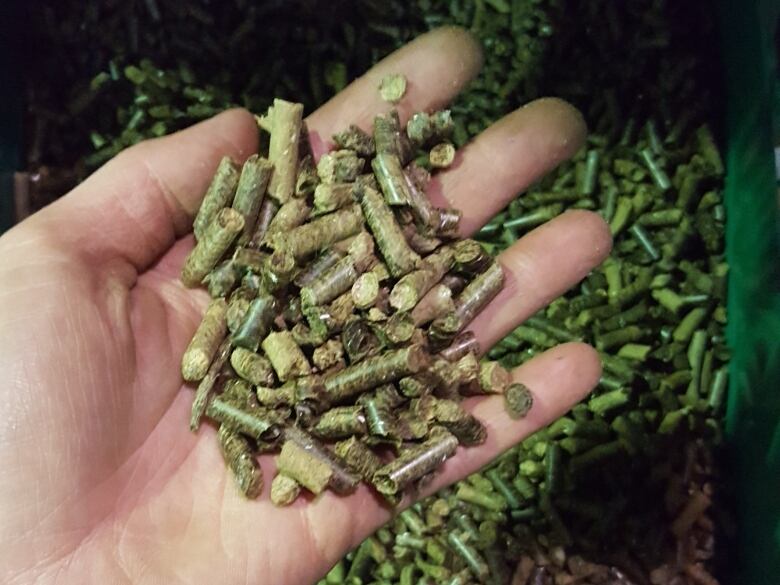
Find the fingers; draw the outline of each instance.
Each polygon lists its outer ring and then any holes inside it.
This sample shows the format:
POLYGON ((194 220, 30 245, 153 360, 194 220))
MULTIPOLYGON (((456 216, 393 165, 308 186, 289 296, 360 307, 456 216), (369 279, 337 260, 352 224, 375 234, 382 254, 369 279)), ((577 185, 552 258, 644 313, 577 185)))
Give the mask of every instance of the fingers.
POLYGON ((509 114, 491 126, 460 151, 453 167, 437 176, 430 188, 430 195, 441 202, 442 198, 450 205, 462 210, 461 233, 468 235, 474 232, 530 185, 577 152, 584 142, 586 134, 586 126, 580 113, 564 101, 554 98, 543 98, 535 101, 509 114))
POLYGON ((443 27, 422 35, 384 59, 306 119, 315 151, 320 143, 329 143, 332 135, 354 123, 366 130, 370 130, 375 115, 396 107, 403 122, 415 111, 435 109, 447 105, 478 72, 482 63, 481 48, 475 39, 464 29, 456 27, 443 27), (380 97, 378 87, 383 77, 393 73, 403 74, 407 80, 407 90, 401 101, 394 106, 383 101, 380 97))
POLYGON ((595 387, 601 374, 601 367, 598 355, 592 347, 582 343, 567 343, 552 348, 515 369, 512 373, 513 380, 524 383, 533 393, 533 405, 527 416, 520 420, 513 420, 506 414, 502 395, 472 399, 468 405, 470 410, 487 428, 487 441, 479 447, 459 448, 456 455, 445 463, 441 473, 426 491, 427 495, 444 486, 463 478, 486 465, 506 450, 563 415, 595 387))
POLYGON ((118 258, 131 264, 141 272, 171 246, 178 237, 190 230, 193 216, 221 158, 227 154, 240 162, 257 149, 257 127, 253 116, 245 110, 231 110, 175 134, 141 143, 126 150, 110 161, 74 190, 32 218, 36 223, 47 225, 91 263, 99 265, 118 258))
POLYGON ((498 256, 498 260, 504 268, 505 280, 504 287, 492 302, 482 311, 469 328, 474 331, 482 347, 488 349, 499 340, 529 317, 576 284, 609 255, 612 243, 610 231, 607 225, 599 215, 589 211, 573 210, 562 214, 527 234, 498 256))

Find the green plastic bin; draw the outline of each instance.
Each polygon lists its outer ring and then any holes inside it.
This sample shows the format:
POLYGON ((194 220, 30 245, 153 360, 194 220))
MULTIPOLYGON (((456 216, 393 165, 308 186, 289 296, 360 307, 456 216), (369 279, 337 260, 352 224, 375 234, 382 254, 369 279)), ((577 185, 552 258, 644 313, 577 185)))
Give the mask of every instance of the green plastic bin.
MULTIPOLYGON (((773 116, 780 116, 780 111, 772 112, 777 85, 776 40, 780 2, 725 0, 719 4, 727 90, 726 152, 727 174, 725 197, 727 211, 726 252, 730 266, 727 334, 732 353, 726 432, 736 490, 739 523, 738 542, 739 554, 735 574, 738 583, 775 585, 780 583, 780 218, 777 181, 773 159, 773 116)), ((718 551, 728 555, 732 551, 718 551)))

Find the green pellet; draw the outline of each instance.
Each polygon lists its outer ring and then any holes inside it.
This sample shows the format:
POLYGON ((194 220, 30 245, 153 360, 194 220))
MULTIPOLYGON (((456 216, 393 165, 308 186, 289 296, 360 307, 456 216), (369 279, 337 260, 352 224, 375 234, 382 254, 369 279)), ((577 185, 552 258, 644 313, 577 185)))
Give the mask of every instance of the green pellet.
POLYGON ((228 207, 232 202, 239 180, 240 174, 238 165, 228 156, 222 158, 200 206, 193 225, 195 236, 197 240, 201 239, 217 214, 224 208, 228 207))
POLYGON ((594 413, 602 416, 608 412, 619 408, 627 404, 629 400, 629 395, 623 390, 615 390, 590 399, 589 406, 594 413))
POLYGON ((491 510, 502 511, 507 508, 507 503, 503 496, 497 493, 489 494, 471 487, 466 484, 461 484, 458 489, 456 494, 459 499, 491 510))

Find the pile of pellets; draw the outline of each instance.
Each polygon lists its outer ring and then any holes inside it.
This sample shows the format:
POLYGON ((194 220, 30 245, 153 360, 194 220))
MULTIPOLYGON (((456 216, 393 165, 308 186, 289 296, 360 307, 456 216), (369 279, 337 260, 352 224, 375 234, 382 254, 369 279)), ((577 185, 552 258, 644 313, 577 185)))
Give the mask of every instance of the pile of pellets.
MULTIPOLYGON (((448 139, 454 126, 449 111, 415 114, 403 129, 397 111, 375 117, 372 136, 354 125, 333 137, 338 149, 322 156, 316 165, 309 150, 302 105, 277 99, 258 125, 271 133, 267 156, 252 155, 240 169, 228 156, 221 161, 194 221, 195 246, 184 262, 181 279, 188 288, 205 284, 213 298, 181 361, 184 380, 199 383, 192 406, 191 429, 197 430, 204 415, 218 423, 221 451, 243 494, 256 498, 264 484, 255 453, 277 452, 277 474, 271 484, 271 500, 280 506, 292 503, 303 488, 316 495, 327 489, 347 495, 363 480, 392 504, 431 479, 438 467, 461 446, 482 444, 487 429, 460 405, 463 396, 503 393, 509 414, 524 417, 533 402, 529 391, 495 361, 480 362, 480 345, 466 326, 502 290, 504 270, 475 240, 457 239, 460 212, 432 206, 424 192, 431 173, 411 161, 414 154, 426 151, 429 167, 447 168, 456 154, 448 139)), ((397 103, 405 92, 405 78, 390 75, 379 88, 384 98, 397 103)))

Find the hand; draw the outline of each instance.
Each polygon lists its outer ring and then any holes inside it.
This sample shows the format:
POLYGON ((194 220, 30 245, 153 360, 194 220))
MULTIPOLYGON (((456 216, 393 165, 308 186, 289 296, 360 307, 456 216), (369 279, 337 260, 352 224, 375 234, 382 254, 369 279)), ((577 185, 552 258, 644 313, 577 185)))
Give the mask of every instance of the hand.
MULTIPOLYGON (((266 479, 265 493, 256 501, 245 501, 228 477, 210 424, 193 435, 187 426, 193 391, 183 385, 178 364, 207 302, 206 292, 186 290, 177 280, 184 257, 192 246, 191 221, 217 162, 226 153, 241 161, 257 149, 257 129, 252 115, 236 109, 183 131, 127 149, 72 192, 0 237, 0 581, 4 583, 266 583, 276 585, 310 583, 391 516, 365 485, 348 498, 328 493, 313 501, 278 510, 268 500, 273 458, 261 457, 266 479)), ((435 180, 431 196, 463 210, 463 236, 472 233, 518 193, 576 151, 583 143, 586 128, 579 114, 560 100, 546 99, 529 104, 496 123, 463 150, 455 166, 435 180)), ((507 273, 507 286, 472 326, 485 349, 581 279, 611 251, 610 231, 595 213, 567 212, 522 238, 499 258, 507 273)), ((389 107, 378 98, 377 82, 389 72, 403 72, 409 80, 409 91, 399 107, 403 119, 414 111, 443 107, 478 71, 482 60, 475 42, 460 29, 441 29, 423 36, 383 61, 308 118, 314 146, 321 154, 331 134, 352 122, 369 129, 374 114, 389 107)), ((595 351, 584 344, 561 344, 519 367, 512 374, 534 391, 535 405, 526 420, 512 421, 504 413, 500 396, 471 401, 470 407, 489 429, 485 445, 460 451, 445 464, 429 492, 465 477, 532 432, 564 413, 596 385, 601 370, 595 351)))

